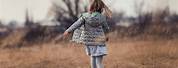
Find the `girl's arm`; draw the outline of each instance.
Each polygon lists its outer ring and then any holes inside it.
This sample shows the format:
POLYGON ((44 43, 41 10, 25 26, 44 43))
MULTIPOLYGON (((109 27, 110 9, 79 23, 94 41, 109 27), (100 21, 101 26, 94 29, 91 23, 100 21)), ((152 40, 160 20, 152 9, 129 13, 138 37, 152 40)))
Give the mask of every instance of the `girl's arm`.
POLYGON ((68 28, 64 33, 67 32, 69 33, 72 32, 83 25, 84 21, 83 17, 80 17, 77 21, 68 28))
POLYGON ((106 17, 105 19, 104 17, 103 25, 102 26, 105 33, 106 34, 108 34, 110 29, 107 23, 106 17))
POLYGON ((106 36, 106 41, 109 41, 108 32, 109 34, 110 29, 107 23, 106 17, 105 19, 104 17, 103 25, 102 25, 104 32, 106 36))

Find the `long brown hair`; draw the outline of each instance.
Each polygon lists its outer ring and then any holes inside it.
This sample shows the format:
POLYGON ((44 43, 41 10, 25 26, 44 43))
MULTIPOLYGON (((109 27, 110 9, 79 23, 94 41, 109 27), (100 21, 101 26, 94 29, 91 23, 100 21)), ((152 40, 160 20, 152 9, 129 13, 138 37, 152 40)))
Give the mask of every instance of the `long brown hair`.
POLYGON ((102 13, 104 10, 104 15, 108 16, 110 19, 112 15, 112 12, 105 4, 102 0, 93 0, 93 2, 92 2, 89 10, 91 11, 89 12, 98 12, 102 13))

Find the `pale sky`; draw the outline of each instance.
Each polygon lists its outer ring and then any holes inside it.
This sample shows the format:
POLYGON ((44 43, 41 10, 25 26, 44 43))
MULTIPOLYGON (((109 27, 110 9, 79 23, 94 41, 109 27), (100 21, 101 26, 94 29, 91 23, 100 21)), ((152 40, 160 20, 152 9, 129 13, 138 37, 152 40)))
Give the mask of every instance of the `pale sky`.
POLYGON ((47 11, 47 10, 49 7, 51 3, 50 4, 50 0, 0 0, 0 19, 2 19, 6 21, 11 20, 16 20, 20 22, 23 22, 25 17, 25 11, 28 7, 29 13, 30 14, 34 17, 34 20, 40 20, 44 18, 45 18, 47 11))
MULTIPOLYGON (((5 21, 16 20, 20 22, 23 22, 25 17, 25 9, 27 8, 29 9, 29 13, 33 16, 35 21, 36 21, 40 20, 45 19, 46 15, 51 4, 51 0, 0 0, 0 19, 5 21)), ((137 3, 143 0, 141 0, 104 0, 107 5, 109 5, 110 8, 114 11, 123 11, 128 15, 132 15, 130 16, 136 15, 134 11, 134 5, 135 1, 137 1, 137 3)), ((169 4, 171 6, 171 10, 176 11, 178 12, 178 8, 176 7, 178 2, 178 0, 144 0, 146 5, 147 6, 144 6, 145 11, 149 11, 155 9, 162 8, 169 4)))
POLYGON ((135 3, 139 3, 138 4, 143 1, 144 1, 145 6, 144 4, 143 8, 144 6, 143 11, 153 11, 158 9, 162 9, 166 7, 166 6, 170 6, 170 10, 174 11, 172 12, 177 12, 178 14, 178 7, 177 9, 178 4, 178 0, 111 0, 109 5, 111 6, 112 10, 120 11, 118 10, 123 11, 126 13, 126 14, 130 16, 131 14, 131 16, 136 15, 135 10, 134 11, 135 7, 134 9, 135 3))

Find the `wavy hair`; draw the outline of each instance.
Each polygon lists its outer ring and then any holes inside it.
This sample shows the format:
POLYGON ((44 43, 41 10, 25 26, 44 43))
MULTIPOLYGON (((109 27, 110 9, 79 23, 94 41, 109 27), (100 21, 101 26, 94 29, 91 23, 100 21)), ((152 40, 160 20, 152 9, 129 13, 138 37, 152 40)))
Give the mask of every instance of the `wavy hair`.
POLYGON ((111 18, 112 14, 112 11, 107 7, 109 6, 105 6, 107 5, 101 0, 93 0, 93 1, 90 6, 90 10, 89 8, 90 12, 100 12, 100 13, 104 12, 104 15, 108 16, 107 17, 111 18))

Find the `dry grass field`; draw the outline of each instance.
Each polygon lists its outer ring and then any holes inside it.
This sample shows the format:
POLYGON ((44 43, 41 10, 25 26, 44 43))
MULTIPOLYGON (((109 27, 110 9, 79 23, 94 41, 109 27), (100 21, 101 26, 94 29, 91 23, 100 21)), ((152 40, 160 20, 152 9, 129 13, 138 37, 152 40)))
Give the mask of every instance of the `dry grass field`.
MULTIPOLYGON (((109 55, 105 56, 104 63, 105 68, 178 68, 178 40, 174 39, 170 40, 163 40, 159 39, 155 40, 136 40, 129 39, 125 40, 113 40, 115 41, 110 40, 108 43, 108 50, 109 55)), ((62 43, 56 44, 50 43, 33 46, 29 46, 18 48, 5 48, 0 49, 0 68, 90 68, 89 62, 89 58, 85 53, 84 48, 82 45, 78 46, 74 45, 75 44, 60 42, 62 43)))

